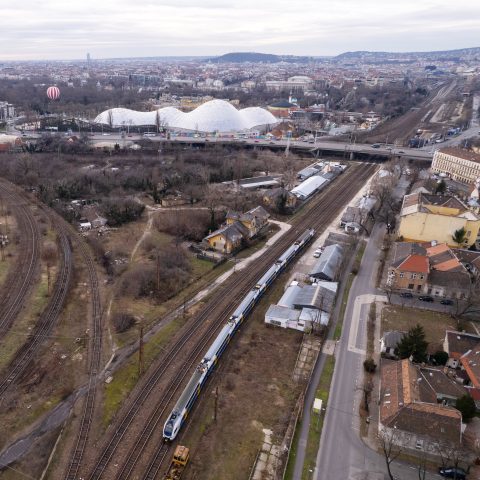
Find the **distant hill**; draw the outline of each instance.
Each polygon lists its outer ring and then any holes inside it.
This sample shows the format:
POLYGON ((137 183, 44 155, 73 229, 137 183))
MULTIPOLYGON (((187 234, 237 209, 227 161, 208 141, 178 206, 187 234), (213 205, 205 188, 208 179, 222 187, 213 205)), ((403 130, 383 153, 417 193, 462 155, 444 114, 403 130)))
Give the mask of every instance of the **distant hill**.
POLYGON ((250 52, 231 52, 218 57, 210 58, 209 61, 213 63, 244 63, 248 62, 255 63, 277 63, 281 62, 296 63, 306 63, 312 60, 313 57, 286 55, 279 55, 250 52))
POLYGON ((419 59, 430 60, 453 60, 480 58, 480 47, 474 47, 452 50, 439 51, 409 52, 384 52, 360 51, 346 52, 332 58, 333 61, 345 63, 346 62, 355 62, 359 61, 378 62, 384 63, 389 62, 394 63, 406 61, 414 61, 419 59))

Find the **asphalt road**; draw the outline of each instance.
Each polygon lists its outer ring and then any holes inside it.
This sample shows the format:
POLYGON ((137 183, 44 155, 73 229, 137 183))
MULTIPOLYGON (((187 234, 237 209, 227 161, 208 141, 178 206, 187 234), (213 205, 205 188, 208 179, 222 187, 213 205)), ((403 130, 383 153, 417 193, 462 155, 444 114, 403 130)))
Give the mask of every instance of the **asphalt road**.
MULTIPOLYGON (((359 437, 360 419, 358 415, 358 408, 362 393, 357 387, 362 381, 366 342, 366 324, 370 303, 376 295, 383 295, 375 288, 376 262, 379 254, 385 227, 378 224, 374 229, 367 245, 359 272, 352 284, 346 309, 342 335, 335 352, 336 364, 323 426, 321 441, 312 478, 316 480, 383 480, 387 478, 384 458, 364 443, 359 437)), ((398 462, 394 462, 392 469, 400 480, 418 480, 418 473, 414 466, 398 462)), ((442 478, 435 474, 426 474, 428 480, 442 478)))
MULTIPOLYGON (((204 138, 200 137, 176 136, 169 139, 159 135, 145 137, 145 136, 137 134, 131 134, 123 138, 119 133, 96 133, 90 136, 91 141, 95 143, 104 142, 118 142, 121 146, 123 142, 133 142, 146 139, 159 143, 166 142, 173 142, 193 144, 218 143, 237 143, 254 146, 267 146, 271 148, 284 148, 301 149, 310 151, 317 149, 321 150, 341 152, 347 155, 351 152, 360 153, 371 155, 388 156, 393 155, 397 156, 422 160, 431 160, 433 154, 429 151, 421 149, 403 147, 383 146, 379 148, 374 148, 367 144, 361 144, 336 142, 327 140, 318 140, 314 143, 296 140, 270 140, 249 138, 247 139, 241 139, 221 137, 212 137, 204 138)), ((33 140, 40 137, 42 133, 32 132, 27 132, 21 136, 26 140, 30 139, 33 140)))

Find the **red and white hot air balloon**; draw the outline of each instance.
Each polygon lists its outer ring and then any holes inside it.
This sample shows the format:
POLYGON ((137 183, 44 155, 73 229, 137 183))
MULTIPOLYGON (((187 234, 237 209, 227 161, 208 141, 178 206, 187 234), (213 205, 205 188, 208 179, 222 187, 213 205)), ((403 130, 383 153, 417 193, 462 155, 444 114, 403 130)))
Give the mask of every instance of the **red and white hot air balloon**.
POLYGON ((51 100, 57 100, 60 96, 60 90, 58 87, 54 86, 50 86, 47 90, 46 95, 47 93, 47 97, 51 100))

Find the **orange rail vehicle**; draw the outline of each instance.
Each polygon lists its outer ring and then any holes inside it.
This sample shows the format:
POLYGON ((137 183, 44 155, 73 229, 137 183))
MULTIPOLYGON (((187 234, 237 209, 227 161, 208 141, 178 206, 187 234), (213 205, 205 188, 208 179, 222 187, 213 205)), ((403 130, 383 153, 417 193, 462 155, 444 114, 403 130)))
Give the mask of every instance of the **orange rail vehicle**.
POLYGON ((178 445, 175 450, 171 463, 165 477, 165 480, 180 480, 182 474, 189 459, 189 448, 182 446, 178 445))

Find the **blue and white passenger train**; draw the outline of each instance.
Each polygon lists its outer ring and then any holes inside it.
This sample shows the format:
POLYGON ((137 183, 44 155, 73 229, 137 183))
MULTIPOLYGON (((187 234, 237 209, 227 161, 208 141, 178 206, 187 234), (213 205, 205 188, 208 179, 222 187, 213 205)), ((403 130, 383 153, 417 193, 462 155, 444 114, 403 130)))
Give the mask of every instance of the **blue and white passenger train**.
POLYGON ((284 270, 291 260, 304 246, 310 242, 315 234, 314 229, 309 229, 302 234, 278 259, 257 282, 254 288, 250 290, 223 327, 199 364, 179 398, 164 426, 163 433, 164 441, 171 441, 175 438, 199 395, 207 379, 212 372, 218 360, 243 321, 277 276, 284 270))

